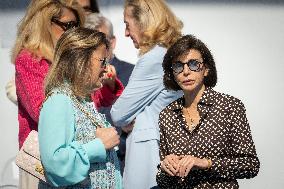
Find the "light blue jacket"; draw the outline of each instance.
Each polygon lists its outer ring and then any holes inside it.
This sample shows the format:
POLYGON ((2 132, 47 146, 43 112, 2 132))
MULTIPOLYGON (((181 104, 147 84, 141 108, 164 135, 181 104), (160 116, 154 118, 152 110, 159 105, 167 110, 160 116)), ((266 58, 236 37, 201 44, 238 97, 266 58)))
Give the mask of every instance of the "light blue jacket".
MULTIPOLYGON (((94 163, 105 162, 107 161, 107 152, 100 138, 93 138, 89 139, 87 134, 91 135, 95 132, 94 127, 89 126, 81 127, 82 124, 86 124, 87 120, 84 115, 75 108, 70 98, 64 94, 55 94, 50 96, 44 104, 40 113, 39 126, 39 142, 41 159, 45 169, 45 174, 50 183, 55 186, 72 186, 90 177, 89 175, 92 170, 94 163), (78 132, 82 134, 83 130, 89 128, 88 132, 81 141, 79 140, 74 140, 79 136, 78 132)), ((88 111, 93 113, 96 118, 100 118, 96 110, 93 102, 88 102, 82 105, 88 111)), ((90 188, 88 181, 86 186, 79 187, 80 184, 74 188, 90 188)), ((121 181, 116 183, 116 188, 121 188, 121 181)), ((117 178, 121 178, 119 169, 116 173, 117 178)), ((51 188, 46 186, 41 188, 51 188)))
POLYGON ((135 119, 135 124, 132 133, 128 136, 126 144, 126 154, 125 167, 123 179, 124 188, 146 189, 156 185, 155 178, 159 161, 159 147, 158 145, 159 137, 158 118, 160 111, 173 101, 180 97, 182 93, 165 90, 163 83, 163 73, 162 62, 167 49, 157 46, 155 46, 154 48, 142 56, 140 58, 135 66, 128 83, 121 96, 120 96, 112 107, 111 112, 112 119, 115 126, 122 127, 127 125, 135 119))

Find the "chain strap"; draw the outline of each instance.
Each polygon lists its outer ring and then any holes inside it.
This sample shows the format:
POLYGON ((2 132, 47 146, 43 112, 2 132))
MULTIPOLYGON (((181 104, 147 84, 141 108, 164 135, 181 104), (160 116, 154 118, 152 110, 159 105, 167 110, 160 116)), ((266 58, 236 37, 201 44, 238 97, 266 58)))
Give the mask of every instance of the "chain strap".
POLYGON ((91 121, 96 127, 102 128, 101 124, 100 126, 99 124, 96 120, 94 116, 91 114, 93 113, 91 113, 83 108, 83 107, 75 96, 71 94, 70 96, 73 101, 79 110, 83 112, 91 121))
MULTIPOLYGON (((85 114, 96 127, 102 128, 102 126, 98 123, 93 115, 88 111, 84 109, 82 105, 81 105, 79 101, 75 96, 76 95, 71 94, 67 94, 67 96, 69 96, 79 110, 85 114)), ((57 93, 58 93, 58 91, 56 92, 52 91, 48 93, 45 98, 40 108, 40 110, 41 110, 44 103, 52 94, 57 93)))

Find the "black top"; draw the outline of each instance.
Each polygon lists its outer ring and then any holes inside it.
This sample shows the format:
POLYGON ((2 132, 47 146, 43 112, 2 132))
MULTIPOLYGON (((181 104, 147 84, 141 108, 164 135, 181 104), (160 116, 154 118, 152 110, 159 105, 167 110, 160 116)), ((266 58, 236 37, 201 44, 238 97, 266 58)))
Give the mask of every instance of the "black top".
POLYGON ((212 167, 208 170, 191 170, 182 183, 180 177, 172 177, 159 168, 157 179, 158 185, 162 188, 219 188, 237 188, 239 187, 236 179, 247 178, 251 178, 257 175, 260 165, 252 138, 249 124, 246 117, 245 108, 242 102, 238 99, 231 96, 219 93, 210 88, 206 88, 197 106, 200 117, 200 121, 196 128, 192 132, 187 128, 187 124, 184 116, 182 112, 185 100, 183 97, 173 102, 164 109, 160 114, 159 120, 160 134, 160 157, 162 161, 168 154, 185 155, 191 155, 200 158, 208 158, 212 160, 212 167))

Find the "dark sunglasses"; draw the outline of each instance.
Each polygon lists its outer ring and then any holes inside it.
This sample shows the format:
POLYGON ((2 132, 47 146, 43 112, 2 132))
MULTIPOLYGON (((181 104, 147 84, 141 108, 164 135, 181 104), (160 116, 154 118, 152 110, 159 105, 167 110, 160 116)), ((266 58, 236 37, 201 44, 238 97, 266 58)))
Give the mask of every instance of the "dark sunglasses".
POLYGON ((56 19, 57 18, 52 18, 51 21, 57 25, 62 28, 63 31, 66 31, 73 28, 79 27, 79 22, 73 21, 66 22, 62 22, 56 19))
POLYGON ((86 6, 82 7, 86 13, 92 13, 92 10, 90 6, 86 6))
POLYGON ((185 64, 186 65, 187 65, 191 71, 198 72, 200 71, 202 67, 200 66, 204 63, 202 62, 197 61, 199 60, 189 60, 188 62, 184 63, 180 61, 178 61, 172 64, 172 68, 173 72, 175 72, 177 74, 181 73, 182 72, 183 72, 185 64))
POLYGON ((102 68, 106 68, 107 64, 108 66, 108 61, 106 57, 102 58, 104 59, 94 58, 97 60, 101 62, 101 66, 102 68))
POLYGON ((108 64, 108 60, 105 56, 103 59, 100 59, 101 63, 101 65, 104 69, 108 64))

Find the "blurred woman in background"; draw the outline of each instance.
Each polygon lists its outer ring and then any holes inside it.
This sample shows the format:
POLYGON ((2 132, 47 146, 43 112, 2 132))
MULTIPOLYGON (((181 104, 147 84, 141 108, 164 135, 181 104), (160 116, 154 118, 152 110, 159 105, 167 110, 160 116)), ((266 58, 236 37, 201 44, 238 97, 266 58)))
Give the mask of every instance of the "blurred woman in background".
MULTIPOLYGON (((53 58, 53 53, 55 44, 59 37, 67 30, 80 25, 84 20, 81 10, 76 1, 72 0, 62 0, 58 1, 48 0, 32 0, 19 26, 15 45, 14 45, 12 57, 12 61, 15 65, 16 73, 15 77, 18 106, 19 136, 19 146, 21 147, 31 130, 37 130, 39 114, 39 109, 45 97, 43 87, 43 82, 53 58)), ((20 188, 25 189, 37 188, 38 180, 31 176, 25 172, 20 170, 20 188)))

